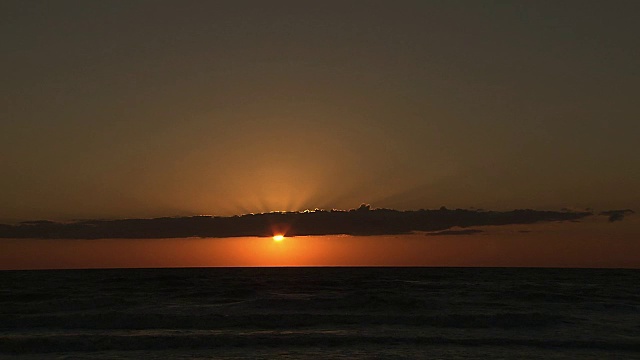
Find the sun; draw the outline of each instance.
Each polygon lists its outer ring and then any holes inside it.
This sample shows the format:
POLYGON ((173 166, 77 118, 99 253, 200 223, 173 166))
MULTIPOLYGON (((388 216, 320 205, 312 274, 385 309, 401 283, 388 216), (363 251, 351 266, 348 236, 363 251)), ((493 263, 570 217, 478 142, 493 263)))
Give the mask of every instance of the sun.
POLYGON ((283 240, 284 239, 284 235, 278 234, 273 236, 273 240, 279 242, 283 240))

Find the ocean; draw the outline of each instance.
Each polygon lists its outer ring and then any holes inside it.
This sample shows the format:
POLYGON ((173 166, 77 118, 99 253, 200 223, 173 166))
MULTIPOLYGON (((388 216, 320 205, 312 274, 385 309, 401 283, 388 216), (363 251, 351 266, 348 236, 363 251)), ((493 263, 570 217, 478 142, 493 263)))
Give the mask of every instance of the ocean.
POLYGON ((640 359, 640 270, 584 269, 467 268, 214 268, 0 271, 0 359, 354 359, 640 359))

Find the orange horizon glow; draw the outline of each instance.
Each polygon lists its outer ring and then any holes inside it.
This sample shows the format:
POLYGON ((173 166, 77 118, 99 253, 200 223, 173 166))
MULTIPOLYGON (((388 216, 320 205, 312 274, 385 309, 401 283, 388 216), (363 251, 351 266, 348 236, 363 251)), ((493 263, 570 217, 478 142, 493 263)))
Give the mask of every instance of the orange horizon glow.
POLYGON ((640 218, 631 218, 619 223, 610 223, 605 220, 585 222, 563 222, 524 225, 483 227, 484 232, 471 235, 428 236, 421 234, 375 236, 296 236, 295 241, 278 242, 279 235, 286 239, 285 232, 275 232, 273 237, 135 239, 95 239, 91 240, 55 239, 0 239, 0 270, 114 268, 215 267, 347 266, 416 266, 439 267, 563 267, 586 268, 640 268, 640 260, 637 256, 640 251, 640 218))
POLYGON ((567 238, 563 232, 542 238, 534 232, 515 235, 510 234, 467 236, 447 236, 441 237, 420 235, 355 237, 351 236, 310 236, 296 237, 297 241, 284 243, 268 238, 223 238, 141 239, 59 240, 1 239, 0 270, 43 269, 124 268, 203 267, 275 267, 320 266, 400 266, 455 267, 564 267, 587 268, 640 268, 640 261, 636 256, 640 251, 640 245, 635 238, 623 237, 609 238, 617 245, 608 247, 600 235, 567 238))
POLYGON ((640 157, 637 150, 639 109, 633 95, 640 83, 636 69, 639 0, 582 7, 577 11, 559 1, 512 6, 469 1, 462 6, 440 1, 382 2, 366 6, 307 2, 276 6, 263 0, 248 5, 233 2, 195 1, 186 6, 174 1, 153 7, 153 17, 144 3, 128 6, 102 1, 76 3, 15 1, 1 7, 9 21, 3 22, 8 75, 1 81, 4 120, 0 122, 0 190, 0 269, 313 266, 640 267, 640 157))

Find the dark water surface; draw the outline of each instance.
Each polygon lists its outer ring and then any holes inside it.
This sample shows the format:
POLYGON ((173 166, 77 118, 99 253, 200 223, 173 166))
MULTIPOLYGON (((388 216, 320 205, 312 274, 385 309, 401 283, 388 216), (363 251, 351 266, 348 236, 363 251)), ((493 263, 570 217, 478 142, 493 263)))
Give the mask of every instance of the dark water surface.
POLYGON ((304 359, 390 358, 497 359, 602 359, 640 359, 640 270, 456 268, 194 268, 190 269, 164 269, 13 271, 0 272, 0 358, 14 359, 179 359, 208 358, 231 359, 279 358, 304 359))

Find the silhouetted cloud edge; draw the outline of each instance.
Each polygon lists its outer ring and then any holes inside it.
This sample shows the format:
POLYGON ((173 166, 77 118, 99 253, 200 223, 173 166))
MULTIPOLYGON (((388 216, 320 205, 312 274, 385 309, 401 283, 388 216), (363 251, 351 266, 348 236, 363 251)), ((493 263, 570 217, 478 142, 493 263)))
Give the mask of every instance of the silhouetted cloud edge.
POLYGON ((427 236, 444 236, 465 235, 472 235, 482 233, 484 232, 484 230, 474 229, 464 229, 462 230, 446 230, 434 232, 430 232, 425 234, 427 236))
POLYGON ((404 211, 389 209, 371 209, 370 205, 362 204, 358 209, 344 210, 320 210, 297 212, 279 212, 239 215, 227 217, 207 216, 179 217, 167 217, 147 219, 89 220, 66 223, 46 221, 31 221, 13 225, 0 225, 0 238, 90 239, 113 238, 168 238, 201 237, 221 238, 234 237, 268 237, 279 233, 287 236, 332 235, 393 235, 417 232, 441 232, 456 227, 466 228, 474 226, 526 224, 560 221, 577 221, 593 214, 585 211, 548 211, 525 209, 506 211, 496 211, 441 208, 437 210, 412 210, 404 211))
POLYGON ((622 209, 620 210, 610 210, 601 212, 600 215, 608 216, 609 223, 610 222, 623 221, 624 217, 635 213, 633 210, 629 209, 622 209))

